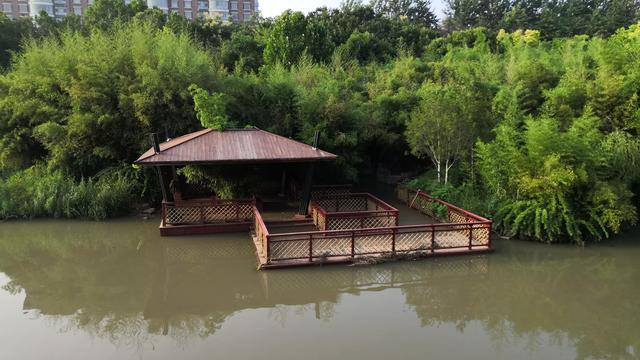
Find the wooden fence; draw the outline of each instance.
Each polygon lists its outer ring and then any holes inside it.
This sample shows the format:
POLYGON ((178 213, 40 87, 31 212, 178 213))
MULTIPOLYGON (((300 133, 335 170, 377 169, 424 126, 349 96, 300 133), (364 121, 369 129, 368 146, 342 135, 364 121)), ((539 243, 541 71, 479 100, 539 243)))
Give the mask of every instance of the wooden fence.
POLYGON ((214 224, 237 222, 248 222, 252 221, 254 217, 253 210, 255 203, 255 199, 235 199, 231 200, 211 199, 205 199, 201 200, 187 200, 176 202, 163 202, 162 207, 162 226, 166 226, 214 224))
POLYGON ((398 210, 376 197, 368 193, 351 193, 347 194, 339 194, 315 198, 310 203, 310 210, 314 223, 319 230, 334 230, 368 228, 389 227, 398 225, 398 210))
POLYGON ((347 194, 351 193, 352 188, 352 184, 335 184, 331 185, 313 185, 311 192, 311 197, 314 198, 330 196, 338 195, 343 194, 347 194))
POLYGON ((397 188, 397 198, 411 208, 415 209, 428 216, 445 222, 454 223, 482 223, 492 225, 490 220, 470 212, 440 199, 433 197, 419 189, 410 189, 405 186, 399 185, 397 188))
POLYGON ((370 228, 358 228, 342 230, 331 230, 274 234, 269 234, 261 219, 256 221, 256 244, 262 268, 303 265, 316 263, 339 262, 348 262, 360 257, 400 256, 413 254, 424 256, 479 252, 490 251, 490 243, 491 221, 418 191, 412 192, 408 189, 398 193, 403 196, 413 195, 409 203, 410 207, 426 213, 431 209, 431 202, 446 207, 449 221, 446 223, 370 228))

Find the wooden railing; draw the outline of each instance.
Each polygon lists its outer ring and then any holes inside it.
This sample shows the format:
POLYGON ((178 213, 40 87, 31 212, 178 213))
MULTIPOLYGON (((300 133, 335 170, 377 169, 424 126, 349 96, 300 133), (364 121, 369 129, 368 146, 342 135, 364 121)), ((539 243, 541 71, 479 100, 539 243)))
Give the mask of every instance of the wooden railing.
POLYGON ((269 232, 259 211, 255 205, 252 208, 252 210, 254 223, 253 227, 256 238, 258 253, 261 262, 264 263, 268 261, 269 257, 269 248, 268 244, 269 240, 269 232))
POLYGON ((230 200, 212 199, 204 199, 200 200, 184 200, 177 202, 163 202, 162 207, 162 225, 191 225, 210 224, 234 222, 245 222, 252 221, 253 217, 253 208, 255 204, 255 199, 234 199, 230 200))
POLYGON ((341 194, 347 194, 351 193, 352 189, 352 184, 334 184, 332 185, 313 185, 311 192, 311 197, 313 198, 331 196, 341 194))
POLYGON ((405 203, 411 208, 415 209, 433 218, 439 219, 446 222, 457 223, 475 223, 479 222, 492 224, 490 220, 478 215, 472 213, 438 198, 433 197, 419 189, 411 189, 400 184, 397 188, 397 196, 399 200, 405 203), (439 214, 438 208, 445 210, 446 214, 445 218, 439 214))
POLYGON ((349 194, 341 194, 316 198, 310 202, 310 207, 312 218, 316 226, 320 230, 333 230, 367 228, 389 227, 398 225, 398 210, 371 194, 367 193, 351 193, 349 194))
POLYGON ((427 253, 441 252, 445 250, 460 250, 487 249, 489 245, 490 224, 477 223, 461 224, 433 224, 397 226, 386 228, 378 228, 308 232, 269 235, 267 243, 267 262, 289 260, 306 260, 310 262, 329 258, 342 257, 353 258, 363 256, 371 256, 389 254, 402 254, 418 252, 427 253))
MULTIPOLYGON (((411 193, 414 197, 409 199, 411 207, 420 210, 431 202, 447 207, 447 211, 450 221, 445 223, 401 226, 377 227, 274 234, 266 234, 261 244, 265 248, 261 251, 267 256, 261 258, 262 264, 287 263, 322 262, 326 260, 348 260, 364 256, 374 256, 418 253, 426 255, 440 253, 463 252, 477 250, 485 251, 490 249, 491 221, 419 191, 411 193)), ((315 208, 314 216, 325 221, 327 213, 315 208)), ((400 193, 406 197, 407 193, 400 193)))

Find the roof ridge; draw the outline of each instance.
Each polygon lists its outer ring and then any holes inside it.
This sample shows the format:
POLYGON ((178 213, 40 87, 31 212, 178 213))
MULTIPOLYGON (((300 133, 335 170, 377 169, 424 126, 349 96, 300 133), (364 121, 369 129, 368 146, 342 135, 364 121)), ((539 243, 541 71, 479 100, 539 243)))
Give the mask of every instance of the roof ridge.
POLYGON ((271 132, 255 127, 256 130, 278 137, 286 139, 290 141, 296 142, 296 143, 310 147, 315 150, 317 151, 335 156, 336 155, 332 153, 321 149, 312 145, 304 143, 305 142, 300 141, 290 138, 271 132))
MULTIPOLYGON (((193 135, 193 133, 189 133, 170 140, 164 142, 165 146, 167 142, 173 141, 176 142, 172 144, 161 149, 160 153, 161 152, 169 150, 175 147, 189 142, 206 134, 207 134, 214 130, 210 128, 204 128, 195 132, 202 132, 197 135, 187 139, 183 141, 176 141, 183 137, 188 137, 189 135, 193 135)), ((145 160, 157 154, 154 152, 150 152, 152 153, 145 157, 140 157, 137 161, 145 160)), ((163 143, 158 144, 162 147, 163 143)))
MULTIPOLYGON (((313 146, 305 143, 301 141, 296 140, 285 136, 257 128, 254 128, 257 130, 273 136, 279 137, 287 140, 291 141, 307 146, 314 148, 313 146)), ((320 150, 321 149, 315 148, 316 149, 320 150)))

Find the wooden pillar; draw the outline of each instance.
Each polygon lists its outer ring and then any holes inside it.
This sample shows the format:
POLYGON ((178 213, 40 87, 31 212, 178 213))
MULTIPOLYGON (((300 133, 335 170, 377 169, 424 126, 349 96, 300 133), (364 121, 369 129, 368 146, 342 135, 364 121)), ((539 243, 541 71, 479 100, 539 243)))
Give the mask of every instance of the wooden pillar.
POLYGON ((298 212, 299 215, 304 215, 304 216, 308 215, 308 208, 310 200, 313 180, 314 169, 315 167, 313 163, 310 163, 307 167, 304 186, 301 194, 299 211, 298 212))
POLYGON ((175 193, 180 193, 181 195, 182 191, 180 181, 177 173, 176 166, 171 166, 171 175, 173 187, 171 188, 170 186, 169 190, 172 194, 172 197, 175 202, 175 197, 175 193))
POLYGON ((284 167, 282 173, 281 178, 280 191, 279 195, 282 197, 285 197, 286 195, 286 167, 284 167))
POLYGON ((165 184, 164 178, 162 173, 162 169, 159 165, 155 167, 162 193, 163 199, 163 201, 167 201, 168 199, 168 195, 167 190, 165 184))

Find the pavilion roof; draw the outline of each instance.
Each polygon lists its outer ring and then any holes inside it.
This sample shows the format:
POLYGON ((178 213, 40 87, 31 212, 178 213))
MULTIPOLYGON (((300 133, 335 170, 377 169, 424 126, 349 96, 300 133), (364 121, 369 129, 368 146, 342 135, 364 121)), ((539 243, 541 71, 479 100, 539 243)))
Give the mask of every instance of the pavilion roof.
POLYGON ((194 164, 273 163, 311 162, 334 160, 338 157, 331 153, 318 149, 306 144, 256 128, 248 128, 246 129, 233 129, 221 131, 206 129, 187 134, 165 142, 160 142, 160 152, 156 154, 153 147, 148 150, 135 161, 136 164, 145 166, 164 165, 185 165, 194 164))

